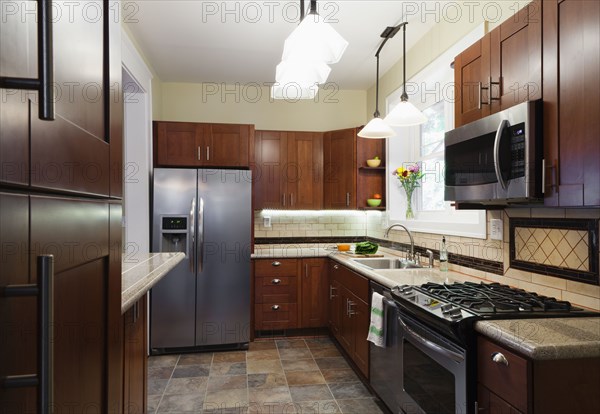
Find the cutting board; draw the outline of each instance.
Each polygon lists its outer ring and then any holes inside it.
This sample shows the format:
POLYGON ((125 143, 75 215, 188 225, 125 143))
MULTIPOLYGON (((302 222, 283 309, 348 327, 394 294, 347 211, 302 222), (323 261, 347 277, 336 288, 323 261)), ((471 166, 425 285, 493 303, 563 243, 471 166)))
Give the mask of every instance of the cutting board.
POLYGON ((350 257, 359 258, 373 258, 384 257, 384 254, 374 253, 376 254, 358 254, 354 253, 342 252, 346 255, 350 257))

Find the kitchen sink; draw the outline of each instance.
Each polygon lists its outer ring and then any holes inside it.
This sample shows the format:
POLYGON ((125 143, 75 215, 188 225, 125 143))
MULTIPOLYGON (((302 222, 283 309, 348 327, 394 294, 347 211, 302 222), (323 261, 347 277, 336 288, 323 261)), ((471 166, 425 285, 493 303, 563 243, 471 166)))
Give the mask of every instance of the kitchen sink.
POLYGON ((367 258, 363 259, 351 259, 358 264, 374 270, 391 269, 408 269, 423 268, 419 264, 405 259, 385 258, 367 258))

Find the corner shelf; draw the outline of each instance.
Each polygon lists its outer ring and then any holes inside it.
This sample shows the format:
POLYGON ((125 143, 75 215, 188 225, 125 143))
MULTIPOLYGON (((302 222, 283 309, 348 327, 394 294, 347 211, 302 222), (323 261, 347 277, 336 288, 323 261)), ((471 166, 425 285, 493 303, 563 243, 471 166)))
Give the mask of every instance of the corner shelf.
POLYGON ((368 167, 362 166, 358 168, 360 169, 358 170, 373 171, 384 171, 386 170, 386 166, 372 167, 368 167))
POLYGON ((377 207, 358 207, 358 210, 375 211, 385 211, 386 209, 386 207, 384 206, 381 206, 377 207))

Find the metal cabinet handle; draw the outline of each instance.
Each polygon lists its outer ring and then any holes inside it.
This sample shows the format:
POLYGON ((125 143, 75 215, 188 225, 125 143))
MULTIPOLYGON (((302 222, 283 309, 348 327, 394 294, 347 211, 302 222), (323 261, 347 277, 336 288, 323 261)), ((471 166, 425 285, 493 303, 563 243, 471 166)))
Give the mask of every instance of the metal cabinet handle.
POLYGON ((284 208, 286 205, 286 197, 285 193, 283 194, 282 195, 282 204, 284 208))
POLYGON ((37 40, 38 78, 0 77, 0 88, 7 89, 33 90, 38 91, 40 104, 38 117, 42 120, 49 120, 51 121, 55 119, 54 106, 54 87, 52 27, 52 0, 38 0, 37 19, 38 27, 37 40))
POLYGON ((478 82, 478 110, 481 110, 482 108, 482 93, 483 89, 482 82, 478 82))
POLYGON ((294 202, 293 193, 290 193, 290 206, 294 206, 294 202))
POLYGON ((354 301, 348 300, 347 301, 347 313, 349 317, 351 317, 357 313, 353 308, 356 304, 354 301))
POLYGON ((271 282, 272 284, 277 285, 281 283, 281 280, 279 279, 273 279, 271 282))
POLYGON ((501 353, 499 352, 495 352, 491 354, 491 358, 494 363, 500 364, 504 365, 508 367, 509 366, 509 362, 505 356, 501 353))
POLYGON ((350 194, 348 191, 346 194, 346 206, 350 206, 350 194))
POLYGON ((334 294, 334 291, 337 291, 337 287, 336 289, 333 285, 330 285, 330 289, 329 298, 332 299, 335 297, 337 297, 338 296, 334 294))
MULTIPOLYGON (((500 77, 499 82, 494 82, 493 83, 492 78, 490 75, 489 80, 489 84, 488 91, 489 89, 488 96, 488 100, 487 105, 491 105, 493 100, 494 101, 500 101, 500 97, 496 98, 492 97, 493 93, 492 85, 498 85, 500 88, 501 83, 501 79, 500 77)), ((500 94, 501 96, 501 92, 500 90, 500 94)))
POLYGON ((278 305, 274 305, 270 308, 274 311, 276 311, 280 309, 280 306, 278 305))
POLYGON ((197 160, 200 161, 201 161, 201 148, 199 145, 197 148, 197 160))
POLYGON ((275 262, 272 262, 272 266, 277 267, 281 266, 281 262, 277 261, 273 261, 275 262))
POLYGON ((333 266, 334 270, 338 270, 339 268, 339 264, 338 266, 337 264, 333 266))
POLYGON ((210 148, 208 145, 206 148, 206 160, 209 161, 210 159, 210 148))

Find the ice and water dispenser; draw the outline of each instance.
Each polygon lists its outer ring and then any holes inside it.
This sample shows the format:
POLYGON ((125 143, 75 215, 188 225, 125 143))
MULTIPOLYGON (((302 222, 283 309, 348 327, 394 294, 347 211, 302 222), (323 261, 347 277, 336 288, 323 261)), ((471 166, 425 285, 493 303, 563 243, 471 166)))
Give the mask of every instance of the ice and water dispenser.
POLYGON ((161 230, 160 247, 159 245, 160 252, 181 252, 188 254, 189 235, 188 220, 188 216, 161 216, 161 230))

